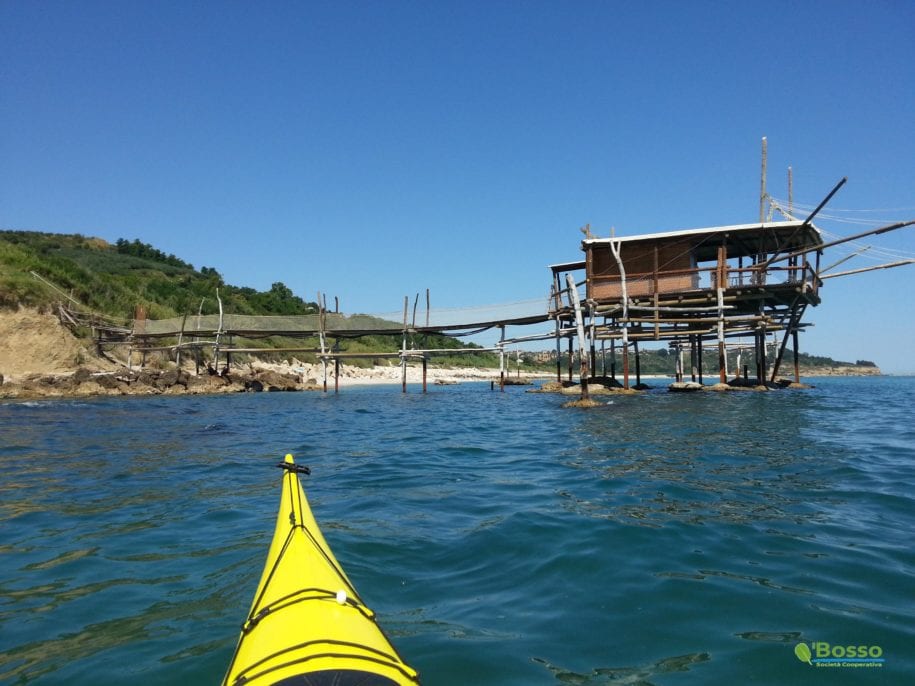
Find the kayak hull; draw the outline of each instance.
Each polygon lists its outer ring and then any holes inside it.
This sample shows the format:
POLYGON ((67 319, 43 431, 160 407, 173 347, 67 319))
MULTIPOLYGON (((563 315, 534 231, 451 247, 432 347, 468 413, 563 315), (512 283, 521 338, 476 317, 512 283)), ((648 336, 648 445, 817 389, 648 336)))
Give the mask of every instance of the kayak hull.
POLYGON ((274 533, 261 579, 222 686, 266 686, 394 686, 419 684, 417 672, 405 664, 376 622, 374 613, 366 607, 327 544, 312 513, 298 475, 308 470, 296 466, 290 454, 280 465, 284 470, 282 494, 274 533))

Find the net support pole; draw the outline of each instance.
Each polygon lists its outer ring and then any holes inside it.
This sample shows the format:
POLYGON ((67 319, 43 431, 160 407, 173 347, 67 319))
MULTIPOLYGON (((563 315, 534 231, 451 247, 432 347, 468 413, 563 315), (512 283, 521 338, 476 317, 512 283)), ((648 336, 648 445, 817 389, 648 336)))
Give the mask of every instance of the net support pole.
POLYGON ((727 382, 727 369, 726 348, 724 330, 724 291, 719 281, 719 288, 717 288, 718 314, 717 330, 718 348, 719 382, 723 384, 727 382))
POLYGON ((628 332, 628 308, 629 306, 626 273, 624 264, 621 258, 621 252, 622 242, 618 240, 611 240, 610 245, 611 250, 617 264, 620 278, 623 323, 622 321, 623 371, 624 380, 623 385, 625 389, 629 389, 628 332))
POLYGON ((407 322, 409 302, 408 296, 404 296, 403 326, 401 360, 402 392, 404 395, 407 391, 407 359, 406 355, 407 351, 407 322))
POLYGON ((504 347, 505 337, 505 327, 503 324, 500 328, 499 354, 500 356, 500 392, 504 392, 505 384, 505 372, 506 368, 505 361, 505 351, 504 347))

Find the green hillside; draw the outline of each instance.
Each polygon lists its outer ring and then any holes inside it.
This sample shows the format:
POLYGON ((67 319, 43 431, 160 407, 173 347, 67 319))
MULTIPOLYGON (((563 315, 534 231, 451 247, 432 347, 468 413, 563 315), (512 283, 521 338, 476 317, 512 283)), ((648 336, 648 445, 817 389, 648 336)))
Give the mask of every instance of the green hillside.
MULTIPOLYGON (((120 239, 113 245, 99 238, 38 232, 0 231, 0 307, 13 308, 23 305, 45 309, 69 296, 86 308, 125 324, 132 320, 137 306, 143 306, 149 319, 160 319, 198 313, 202 303, 202 314, 218 314, 217 287, 225 313, 256 315, 301 315, 317 313, 319 306, 296 295, 283 282, 275 282, 268 291, 227 284, 216 268, 204 266, 198 269, 174 255, 167 254, 139 240, 120 239), (32 271, 51 282, 59 291, 33 276, 32 271)), ((400 339, 392 336, 369 336, 343 342, 340 349, 354 352, 387 352, 399 349, 400 339)), ((446 336, 423 336, 415 340, 416 347, 443 348, 476 347, 471 344, 446 336)), ((483 353, 449 359, 452 363, 495 364, 495 356, 483 353)), ((283 341, 265 341, 268 347, 283 347, 283 341)))
POLYGON ((276 282, 268 292, 226 284, 215 268, 203 267, 199 270, 173 255, 168 255, 143 242, 120 239, 114 246, 101 239, 70 235, 30 232, 0 231, 0 306, 27 305, 41 307, 61 299, 60 295, 31 275, 33 271, 50 281, 90 309, 125 321, 132 318, 136 305, 144 306, 152 319, 178 316, 199 309, 202 300, 204 314, 218 312, 215 295, 217 286, 226 311, 241 314, 295 315, 317 312, 317 304, 303 301, 281 282, 276 282))

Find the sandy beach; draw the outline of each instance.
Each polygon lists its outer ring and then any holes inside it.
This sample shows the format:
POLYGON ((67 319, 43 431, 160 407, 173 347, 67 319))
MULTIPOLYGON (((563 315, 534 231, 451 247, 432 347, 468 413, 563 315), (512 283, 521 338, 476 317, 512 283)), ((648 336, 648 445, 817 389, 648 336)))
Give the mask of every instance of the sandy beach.
MULTIPOLYGON (((402 384, 403 376, 401 365, 384 365, 378 365, 368 368, 340 365, 339 387, 370 385, 402 384)), ((500 373, 498 369, 492 369, 469 367, 434 367, 430 365, 427 369, 426 376, 428 384, 445 384, 485 380, 499 380, 500 373)), ((320 363, 304 363, 294 360, 290 363, 272 363, 255 360, 245 364, 256 370, 266 370, 282 374, 295 374, 303 378, 306 382, 310 381, 323 386, 325 375, 324 366, 320 363)), ((406 379, 408 384, 422 384, 422 367, 420 363, 412 362, 407 365, 406 379)), ((335 384, 333 363, 327 363, 326 377, 329 387, 335 384)), ((517 375, 513 372, 506 375, 514 378, 517 375)))

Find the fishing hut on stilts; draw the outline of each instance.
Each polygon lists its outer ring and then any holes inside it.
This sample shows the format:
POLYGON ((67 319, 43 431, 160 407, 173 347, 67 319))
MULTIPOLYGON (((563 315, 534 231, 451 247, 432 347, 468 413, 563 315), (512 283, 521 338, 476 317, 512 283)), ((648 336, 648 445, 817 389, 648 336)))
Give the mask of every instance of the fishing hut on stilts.
MULTIPOLYGON (((553 303, 558 335, 573 331, 584 339, 585 357, 597 359, 596 345, 622 351, 622 387, 631 387, 630 351, 635 355, 635 384, 640 384, 639 343, 647 341, 666 341, 678 360, 688 350, 692 381, 702 382, 701 364, 697 363, 708 346, 718 347, 718 381, 727 383, 726 341, 749 335, 754 341, 758 363, 754 373, 757 384, 778 377, 788 339, 794 340, 795 374, 797 380, 797 335, 806 325, 801 321, 807 306, 819 304, 819 247, 824 243, 820 233, 810 222, 786 221, 699 229, 616 238, 587 238, 582 241, 584 261, 553 266, 553 303), (765 368, 767 334, 781 332, 782 344, 771 370, 765 368), (584 270, 584 284, 572 280, 574 271, 584 270), (584 303, 576 298, 579 285, 584 285, 584 303)), ((681 364, 677 365, 676 382, 683 382, 686 374, 681 364)), ((617 373, 614 362, 610 377, 615 378, 617 373)))
MULTIPOLYGON (((602 238, 592 235, 590 226, 582 227, 584 260, 553 265, 550 314, 555 323, 557 360, 562 356, 561 340, 568 340, 569 384, 572 380, 573 341, 577 338, 583 399, 588 397, 588 382, 632 388, 631 352, 634 357, 635 389, 641 386, 639 344, 646 342, 666 342, 675 360, 675 381, 670 390, 697 390, 703 387, 703 356, 708 348, 717 351, 717 383, 729 385, 767 387, 800 382, 798 336, 810 323, 802 321, 808 307, 821 303, 820 290, 825 279, 913 263, 905 260, 859 270, 826 274, 842 261, 822 268, 821 259, 825 248, 912 225, 912 221, 896 223, 827 242, 812 220, 847 181, 844 177, 805 219, 796 218, 792 210, 791 171, 789 167, 789 207, 782 207, 766 192, 766 142, 764 138, 759 223, 602 238), (728 369, 728 349, 746 350, 749 346, 755 364, 728 369), (793 379, 780 379, 790 340, 793 359, 793 379), (767 349, 769 336, 775 337, 775 352, 771 359, 767 349), (606 374, 606 348, 609 343, 611 355, 610 374, 606 374), (622 370, 616 368, 616 351, 621 350, 622 370), (786 218, 780 221, 771 220, 775 210, 786 218), (601 360, 601 375, 596 373, 597 360, 601 360)), ((562 382, 560 365, 557 361, 557 381, 562 382)))

